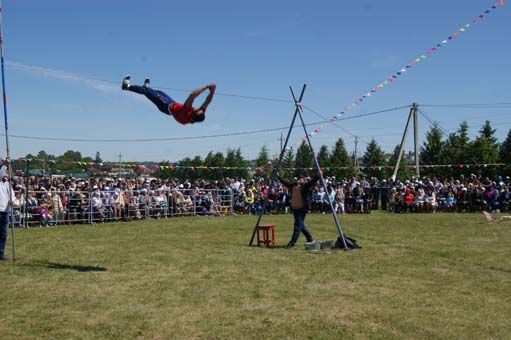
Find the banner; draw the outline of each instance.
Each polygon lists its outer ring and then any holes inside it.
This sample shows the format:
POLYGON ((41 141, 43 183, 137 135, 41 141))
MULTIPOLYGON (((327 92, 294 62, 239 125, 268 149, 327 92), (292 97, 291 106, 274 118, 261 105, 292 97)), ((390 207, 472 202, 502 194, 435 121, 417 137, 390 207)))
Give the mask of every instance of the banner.
MULTIPOLYGON (((429 49, 412 60, 394 73, 389 76, 384 80, 373 87, 348 105, 343 108, 343 110, 330 117, 327 121, 316 128, 307 135, 311 138, 318 133, 329 124, 333 124, 338 119, 353 109, 358 107, 371 97, 375 95, 385 87, 393 83, 406 73, 407 73, 419 63, 436 53, 438 50, 458 36, 466 32, 479 22, 483 20, 489 13, 504 5, 504 0, 499 0, 493 4, 482 13, 469 22, 450 34, 447 38, 439 42, 429 49)), ((298 147, 302 141, 307 141, 305 136, 292 146, 285 149, 287 150, 298 147)))

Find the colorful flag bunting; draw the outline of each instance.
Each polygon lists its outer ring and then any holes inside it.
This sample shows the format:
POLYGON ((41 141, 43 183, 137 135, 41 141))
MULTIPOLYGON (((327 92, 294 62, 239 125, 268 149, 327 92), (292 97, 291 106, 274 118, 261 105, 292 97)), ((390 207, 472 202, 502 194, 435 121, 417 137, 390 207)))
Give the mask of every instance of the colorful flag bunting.
MULTIPOLYGON (((426 59, 428 55, 430 55, 435 52, 441 47, 446 44, 461 33, 467 30, 464 28, 468 28, 472 25, 468 23, 453 33, 446 39, 443 40, 425 53, 424 53, 406 65, 400 70, 389 77, 383 82, 377 85, 364 96, 347 106, 344 110, 346 112, 350 111, 353 107, 358 107, 360 103, 362 103, 365 98, 371 96, 371 93, 374 94, 378 92, 382 88, 390 83, 399 76, 406 72, 422 60, 426 59)), ((504 4, 504 0, 499 0, 493 4, 481 14, 477 17, 471 20, 471 24, 476 24, 478 21, 483 19, 485 14, 489 14, 493 10, 497 9, 498 5, 503 6, 504 4)), ((299 145, 298 141, 295 145, 299 145)))

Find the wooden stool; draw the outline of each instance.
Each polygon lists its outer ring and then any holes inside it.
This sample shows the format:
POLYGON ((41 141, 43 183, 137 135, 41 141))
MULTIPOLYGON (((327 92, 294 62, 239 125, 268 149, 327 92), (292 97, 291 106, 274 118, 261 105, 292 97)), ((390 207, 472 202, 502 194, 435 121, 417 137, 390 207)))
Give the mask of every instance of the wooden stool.
POLYGON ((272 224, 262 224, 257 226, 257 241, 258 247, 262 242, 262 244, 274 246, 276 241, 275 236, 275 226, 272 224), (262 231, 262 240, 261 238, 260 231, 262 231), (271 232, 271 239, 270 236, 270 230, 271 232))

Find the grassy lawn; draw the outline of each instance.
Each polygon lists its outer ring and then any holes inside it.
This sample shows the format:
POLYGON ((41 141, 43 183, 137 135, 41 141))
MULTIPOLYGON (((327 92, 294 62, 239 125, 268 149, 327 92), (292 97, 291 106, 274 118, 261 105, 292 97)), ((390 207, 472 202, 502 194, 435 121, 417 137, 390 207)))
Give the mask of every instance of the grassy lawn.
MULTIPOLYGON (((511 338, 511 223, 487 224, 479 214, 423 214, 397 215, 378 212, 370 215, 353 215, 340 218, 348 235, 358 239, 362 250, 309 252, 303 249, 303 235, 295 249, 247 247, 255 220, 253 216, 179 218, 114 224, 65 226, 17 230, 18 262, 0 263, 1 339, 178 339, 189 338, 352 339, 511 338)), ((316 239, 333 239, 337 235, 330 215, 309 215, 306 220, 316 239)), ((285 245, 291 235, 292 219, 290 215, 264 216, 263 221, 276 223, 278 245, 285 245)))

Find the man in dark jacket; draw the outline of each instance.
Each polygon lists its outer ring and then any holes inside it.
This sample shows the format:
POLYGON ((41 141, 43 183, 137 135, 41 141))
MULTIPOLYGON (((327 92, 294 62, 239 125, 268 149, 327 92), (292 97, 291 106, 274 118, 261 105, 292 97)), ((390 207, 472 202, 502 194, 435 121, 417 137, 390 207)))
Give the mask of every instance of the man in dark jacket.
POLYGON ((297 181, 291 182, 285 180, 279 177, 280 182, 289 189, 291 197, 291 207, 294 218, 294 231, 290 240, 286 247, 287 249, 293 248, 301 233, 303 233, 307 240, 307 242, 312 242, 313 238, 310 232, 304 223, 307 212, 309 193, 320 177, 315 176, 312 180, 308 181, 301 177, 297 181))

